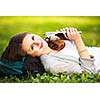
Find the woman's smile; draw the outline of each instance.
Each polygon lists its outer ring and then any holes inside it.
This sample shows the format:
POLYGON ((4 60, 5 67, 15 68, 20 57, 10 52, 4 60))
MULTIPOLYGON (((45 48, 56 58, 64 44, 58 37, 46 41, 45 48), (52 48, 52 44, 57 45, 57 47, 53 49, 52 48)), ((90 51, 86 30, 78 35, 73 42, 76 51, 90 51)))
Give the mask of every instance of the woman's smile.
POLYGON ((40 50, 43 46, 43 42, 41 41, 40 50))

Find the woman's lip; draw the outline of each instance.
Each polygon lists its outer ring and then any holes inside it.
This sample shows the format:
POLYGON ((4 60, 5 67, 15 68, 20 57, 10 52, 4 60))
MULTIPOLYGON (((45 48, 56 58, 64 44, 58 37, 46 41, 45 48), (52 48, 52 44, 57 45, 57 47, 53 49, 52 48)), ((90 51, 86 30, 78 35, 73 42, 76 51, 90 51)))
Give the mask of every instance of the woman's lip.
POLYGON ((40 50, 43 46, 43 42, 41 41, 40 50))

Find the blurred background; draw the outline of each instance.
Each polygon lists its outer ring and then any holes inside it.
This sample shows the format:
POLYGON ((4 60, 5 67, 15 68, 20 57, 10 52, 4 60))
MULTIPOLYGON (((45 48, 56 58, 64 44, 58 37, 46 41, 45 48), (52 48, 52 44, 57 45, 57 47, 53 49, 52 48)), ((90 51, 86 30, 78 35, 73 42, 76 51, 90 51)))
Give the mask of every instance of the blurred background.
POLYGON ((61 28, 68 27, 74 27, 76 28, 80 31, 82 31, 82 34, 81 34, 84 41, 87 46, 100 46, 100 17, 98 16, 0 16, 0 57, 3 50, 7 44, 11 36, 20 32, 24 32, 26 31, 34 33, 39 35, 43 37, 44 37, 45 32, 50 31, 54 31, 61 28))

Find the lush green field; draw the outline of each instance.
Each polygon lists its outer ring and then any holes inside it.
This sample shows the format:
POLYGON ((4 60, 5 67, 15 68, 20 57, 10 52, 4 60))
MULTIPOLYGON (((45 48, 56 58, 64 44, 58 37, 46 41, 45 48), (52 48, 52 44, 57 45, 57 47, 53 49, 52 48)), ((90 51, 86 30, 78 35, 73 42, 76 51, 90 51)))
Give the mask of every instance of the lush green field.
MULTIPOLYGON (((35 17, 29 16, 0 16, 0 56, 1 54, 3 49, 6 45, 8 43, 9 39, 12 35, 17 33, 20 32, 27 31, 38 34, 43 37, 44 37, 44 33, 48 31, 54 31, 57 29, 59 29, 65 27, 74 27, 78 28, 78 30, 82 31, 82 37, 86 45, 91 46, 100 46, 100 17, 94 16, 88 17, 90 16, 80 16, 82 17, 72 16, 74 17, 69 16, 65 17, 61 16, 57 17, 58 16, 33 16, 35 17)), ((33 78, 32 76, 27 77, 27 79, 19 78, 15 76, 15 77, 10 76, 8 79, 8 77, 2 78, 1 77, 0 82, 100 82, 100 75, 93 75, 85 74, 83 73, 82 75, 77 73, 78 74, 71 74, 67 75, 63 74, 59 74, 53 75, 44 73, 42 76, 39 76, 38 74, 37 78, 33 78)))

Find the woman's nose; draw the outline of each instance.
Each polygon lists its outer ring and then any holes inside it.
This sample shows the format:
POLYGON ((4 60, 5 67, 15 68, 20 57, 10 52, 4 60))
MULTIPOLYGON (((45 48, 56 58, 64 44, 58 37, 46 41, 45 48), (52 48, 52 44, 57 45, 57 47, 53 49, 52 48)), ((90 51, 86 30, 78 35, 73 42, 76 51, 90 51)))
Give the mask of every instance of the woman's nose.
POLYGON ((33 44, 38 46, 40 43, 38 42, 34 42, 33 44))
POLYGON ((39 41, 35 41, 34 40, 33 45, 38 46, 40 45, 40 42, 39 41))

